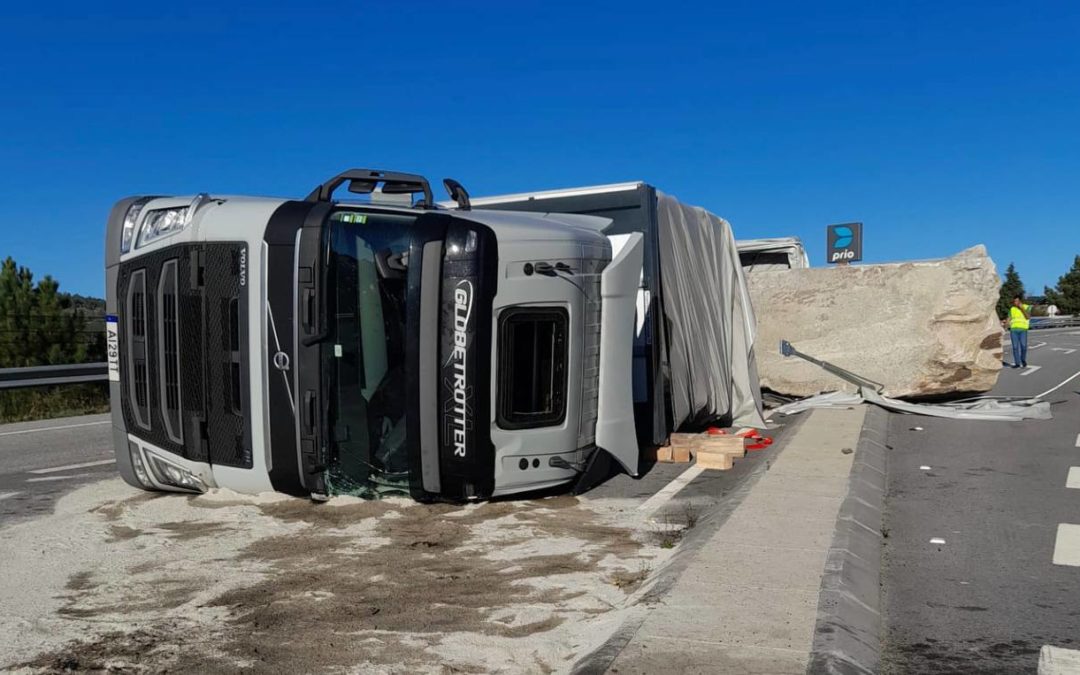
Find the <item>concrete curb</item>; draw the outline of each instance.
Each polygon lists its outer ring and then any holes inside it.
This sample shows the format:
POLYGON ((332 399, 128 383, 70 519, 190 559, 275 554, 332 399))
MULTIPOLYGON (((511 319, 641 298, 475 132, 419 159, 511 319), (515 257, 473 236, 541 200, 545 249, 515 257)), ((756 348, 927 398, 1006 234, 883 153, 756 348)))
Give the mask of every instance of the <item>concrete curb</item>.
POLYGON ((754 467, 725 499, 710 510, 700 515, 699 523, 684 538, 675 554, 657 574, 655 581, 637 598, 631 601, 629 605, 638 605, 642 611, 633 614, 601 645, 578 660, 570 671, 572 675, 601 675, 606 673, 621 653, 634 638, 648 616, 648 606, 662 601, 678 580, 691 565, 702 548, 723 525, 750 493, 753 487, 769 469, 769 461, 774 461, 778 458, 809 416, 804 414, 785 421, 788 428, 766 461, 757 463, 754 467))
POLYGON ((886 442, 888 412, 876 406, 868 406, 850 476, 847 496, 840 509, 822 580, 815 631, 807 674, 827 673, 840 675, 877 673, 880 662, 882 622, 880 580, 883 543, 882 522, 886 484, 887 455, 886 442))

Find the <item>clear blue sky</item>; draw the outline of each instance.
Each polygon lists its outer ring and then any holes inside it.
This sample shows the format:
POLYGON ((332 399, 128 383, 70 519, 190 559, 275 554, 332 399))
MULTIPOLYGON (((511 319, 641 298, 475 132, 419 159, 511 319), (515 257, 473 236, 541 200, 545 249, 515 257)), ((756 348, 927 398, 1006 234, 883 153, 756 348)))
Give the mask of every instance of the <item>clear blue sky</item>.
POLYGON ((63 290, 101 295, 103 224, 111 203, 129 194, 249 193, 300 197, 327 176, 349 167, 391 168, 460 179, 474 195, 640 179, 729 219, 739 238, 798 235, 807 243, 815 266, 822 261, 826 223, 864 221, 867 261, 941 257, 983 242, 1002 270, 1012 260, 1032 293, 1057 279, 1080 251, 1080 4, 1073 2, 884 2, 608 3, 304 2, 71 3, 3 3, 0 27, 0 253, 59 279, 63 290))

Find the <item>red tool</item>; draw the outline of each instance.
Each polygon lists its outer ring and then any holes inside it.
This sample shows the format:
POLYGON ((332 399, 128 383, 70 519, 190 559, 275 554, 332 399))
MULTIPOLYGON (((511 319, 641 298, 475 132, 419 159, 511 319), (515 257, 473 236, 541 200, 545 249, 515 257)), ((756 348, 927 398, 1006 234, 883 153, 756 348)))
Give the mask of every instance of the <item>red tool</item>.
POLYGON ((764 449, 772 445, 773 441, 772 437, 767 437, 761 436, 756 430, 750 430, 749 433, 743 434, 747 441, 754 441, 745 446, 746 451, 755 451, 764 449))

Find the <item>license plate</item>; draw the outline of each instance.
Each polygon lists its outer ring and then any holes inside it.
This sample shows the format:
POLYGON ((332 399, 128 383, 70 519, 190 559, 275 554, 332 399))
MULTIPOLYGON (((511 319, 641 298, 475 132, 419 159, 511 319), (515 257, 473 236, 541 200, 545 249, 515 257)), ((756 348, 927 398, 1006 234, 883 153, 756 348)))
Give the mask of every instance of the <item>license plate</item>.
POLYGON ((118 335, 118 317, 115 315, 106 315, 106 326, 108 370, 108 376, 110 381, 120 382, 120 365, 118 335))

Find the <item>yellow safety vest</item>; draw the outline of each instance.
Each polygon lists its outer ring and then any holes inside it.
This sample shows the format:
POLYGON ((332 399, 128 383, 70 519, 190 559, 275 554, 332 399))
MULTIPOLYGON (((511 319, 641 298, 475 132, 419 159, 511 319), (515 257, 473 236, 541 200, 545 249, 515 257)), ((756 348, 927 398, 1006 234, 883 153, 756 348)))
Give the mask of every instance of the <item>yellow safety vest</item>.
POLYGON ((1024 310, 1030 312, 1031 306, 1029 305, 1023 305, 1023 311, 1020 307, 1014 306, 1010 307, 1010 322, 1009 324, 1010 330, 1029 330, 1029 320, 1024 314, 1024 310))

